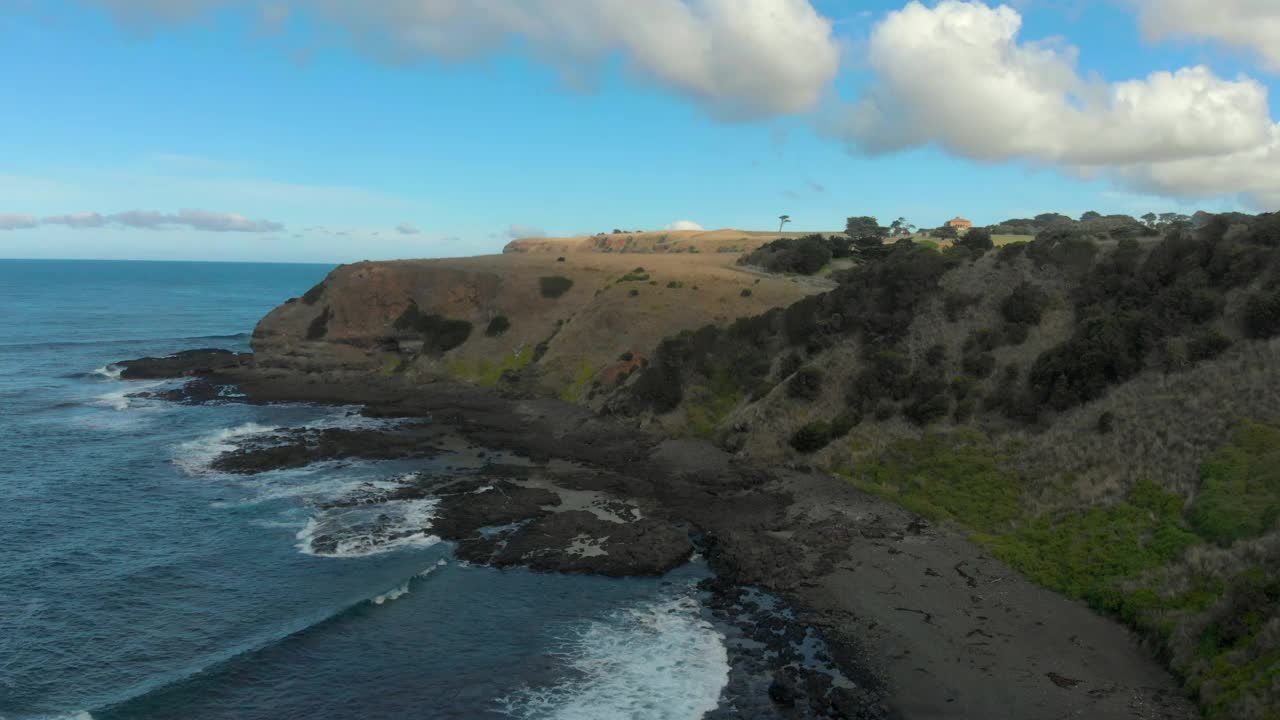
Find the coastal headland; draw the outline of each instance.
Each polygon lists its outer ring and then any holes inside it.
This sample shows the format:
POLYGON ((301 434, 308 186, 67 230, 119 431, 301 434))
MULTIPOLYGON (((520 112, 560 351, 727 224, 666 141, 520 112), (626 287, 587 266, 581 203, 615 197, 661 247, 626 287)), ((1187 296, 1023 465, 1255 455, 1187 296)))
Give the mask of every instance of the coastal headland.
MULTIPOLYGON (((829 258, 824 272, 784 274, 740 260, 781 235, 719 231, 712 233, 641 233, 513 242, 502 256, 351 264, 340 267, 304 296, 285 301, 254 329, 251 355, 210 352, 122 362, 127 377, 192 377, 191 382, 162 396, 178 402, 303 402, 359 406, 365 416, 399 420, 378 430, 282 430, 222 456, 220 470, 249 473, 334 458, 458 456, 458 473, 409 481, 393 492, 399 498, 439 498, 433 529, 470 562, 568 573, 659 575, 701 554, 713 569, 710 606, 744 634, 733 650, 732 708, 722 706, 716 717, 980 718, 1195 718, 1201 713, 1150 641, 1088 601, 1034 581, 958 510, 937 510, 890 494, 858 474, 915 439, 935 437, 911 417, 909 394, 881 397, 904 405, 892 414, 870 407, 841 437, 827 427, 825 444, 796 441, 814 419, 851 396, 844 382, 824 386, 821 377, 852 376, 877 362, 865 335, 842 338, 849 321, 814 308, 871 281, 866 270, 915 250, 945 257, 937 248, 885 246, 888 257, 829 258), (800 307, 826 323, 788 351, 763 330, 752 357, 739 355, 727 378, 722 356, 755 317, 790 323, 800 307), (757 592, 778 600, 787 612, 763 614, 757 592), (677 386, 673 403, 652 387, 663 378, 677 386), (810 632, 822 645, 816 656, 801 651, 810 632)), ((981 313, 998 314, 1010 290, 1034 279, 1052 295, 1033 327, 1003 352, 1041 353, 1071 335, 1068 281, 1019 257, 1002 266, 995 251, 948 265, 924 284, 891 345, 923 363, 927 347, 946 345, 935 362, 970 369, 965 325, 982 326, 981 313), (977 297, 962 308, 961 330, 945 328, 949 297, 963 289, 977 297)), ((1096 421, 1097 413, 1064 406, 1037 431, 985 428, 1010 466, 1042 467, 1045 434, 1096 421)), ((1243 342, 1211 360, 1247 371, 1273 347, 1243 342)), ((1182 453, 1203 459, 1230 429, 1226 421, 1182 453)), ((1116 404, 1154 380, 1135 373, 1108 396, 1116 404)), ((1251 399, 1247 416, 1268 418, 1275 388, 1251 399)), ((1100 453, 1096 433, 1079 431, 1083 455, 1100 453)), ((1100 460, 1075 459, 1079 477, 1098 475, 1100 460)), ((1081 499, 1106 490, 1084 484, 1060 492, 1081 499)), ((925 467, 918 485, 951 470, 925 467)), ((1020 504, 1035 503, 1029 486, 1017 489, 1020 504)), ((947 432, 964 433, 969 423, 950 419, 947 432)), ((1137 463, 1160 452, 1152 447, 1130 456, 1137 463)), ((997 507, 1007 498, 983 496, 973 501, 997 507)), ((997 386, 999 375, 969 372, 997 386)), ((1116 433, 1137 432, 1122 417, 1116 433)))

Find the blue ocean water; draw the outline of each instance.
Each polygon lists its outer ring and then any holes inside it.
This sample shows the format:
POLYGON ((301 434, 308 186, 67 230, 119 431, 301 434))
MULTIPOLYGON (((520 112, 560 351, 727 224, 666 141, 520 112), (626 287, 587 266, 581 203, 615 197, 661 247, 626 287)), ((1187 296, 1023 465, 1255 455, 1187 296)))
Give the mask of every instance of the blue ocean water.
POLYGON ((705 571, 694 565, 660 579, 610 580, 469 567, 453 562, 449 546, 430 535, 431 501, 409 501, 376 510, 413 531, 393 541, 361 536, 362 509, 324 510, 318 504, 408 472, 434 472, 449 460, 325 464, 245 478, 211 472, 207 462, 241 438, 278 426, 367 424, 346 409, 290 405, 255 407, 231 403, 189 407, 128 396, 161 383, 121 381, 109 367, 111 361, 198 347, 246 348, 254 322, 283 299, 301 294, 331 269, 316 265, 0 260, 0 720, 59 718, 110 720, 149 718, 276 720, 283 718, 698 718, 716 705, 728 671, 723 641, 689 589, 705 571), (308 533, 318 525, 346 527, 352 540, 328 557, 310 552, 308 533))

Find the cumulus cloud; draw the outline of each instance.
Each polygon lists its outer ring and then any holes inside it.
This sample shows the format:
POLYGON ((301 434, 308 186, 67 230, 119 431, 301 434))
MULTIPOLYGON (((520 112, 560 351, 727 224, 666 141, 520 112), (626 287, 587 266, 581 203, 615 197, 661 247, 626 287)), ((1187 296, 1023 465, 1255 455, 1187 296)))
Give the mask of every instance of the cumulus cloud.
POLYGON ((983 161, 1027 160, 1053 164, 1073 172, 1107 174, 1169 195, 1242 194, 1256 205, 1266 201, 1275 172, 1259 163, 1274 155, 1276 127, 1269 113, 1266 87, 1250 78, 1224 80, 1203 66, 1153 73, 1143 79, 1110 83, 1082 78, 1076 69, 1077 49, 1059 43, 1020 41, 1021 15, 1010 7, 956 0, 945 0, 932 8, 913 1, 875 26, 868 47, 868 65, 876 77, 871 89, 829 128, 864 151, 875 153, 896 151, 935 143, 957 155, 983 161))
MULTIPOLYGON (((718 115, 742 117, 804 112, 814 107, 838 71, 840 52, 829 21, 806 0, 643 0, 478 0, 467 2, 456 0, 293 0, 268 3, 277 12, 313 10, 346 30, 359 46, 378 56, 400 61, 422 57, 462 59, 517 49, 557 65, 569 80, 582 81, 620 55, 633 72, 701 103, 718 115)), ((182 21, 229 0, 92 0, 128 22, 182 21)))
POLYGON ((1130 0, 1138 9, 1140 26, 1145 36, 1152 40, 1161 40, 1173 37, 1204 38, 1229 47, 1240 48, 1256 54, 1271 71, 1280 72, 1280 4, 1274 0, 1130 0))
POLYGON ((1109 85, 1084 79, 1075 71, 1076 49, 1052 44, 1017 41, 1022 17, 1009 6, 992 8, 982 3, 946 0, 932 9, 916 1, 887 16, 871 33, 868 60, 878 82, 844 117, 846 135, 870 151, 892 151, 937 142, 956 154, 987 161, 1027 158, 1070 165, 1102 165, 1173 160, 1234 152, 1257 146, 1269 133, 1267 88, 1252 79, 1222 80, 1202 65, 1109 85))
POLYGON ((396 229, 400 234, 407 235, 412 235, 419 234, 420 230, 415 226, 409 223, 402 223, 397 225, 396 229))
POLYGON ((513 239, 543 237, 547 237, 547 233, 542 229, 535 226, 520 224, 511 224, 507 231, 507 236, 513 239))
POLYGON ((704 227, 698 223, 688 220, 678 220, 664 227, 665 230, 676 231, 703 231, 704 227))
POLYGON ((22 214, 0 213, 0 231, 9 230, 27 229, 36 227, 39 221, 34 216, 27 214, 22 214))
POLYGON ((42 223, 64 225, 76 228, 95 228, 102 227, 108 223, 108 218, 96 212, 81 212, 75 213, 44 217, 42 223))

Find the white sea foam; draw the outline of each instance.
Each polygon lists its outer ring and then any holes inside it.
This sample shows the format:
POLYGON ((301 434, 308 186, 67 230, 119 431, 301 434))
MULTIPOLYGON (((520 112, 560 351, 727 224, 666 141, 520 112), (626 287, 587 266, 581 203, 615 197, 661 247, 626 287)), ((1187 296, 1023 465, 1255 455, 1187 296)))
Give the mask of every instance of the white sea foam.
POLYGON ((549 688, 528 688, 500 701, 499 711, 522 720, 609 720, 641 717, 656 720, 696 720, 717 707, 730 670, 724 636, 702 617, 699 603, 689 596, 645 603, 599 621, 590 622, 564 641, 563 653, 572 678, 549 688))
POLYGON ((428 547, 442 541, 439 537, 429 533, 438 499, 420 499, 365 506, 331 509, 311 518, 305 527, 296 534, 297 548, 305 554, 344 558, 369 556, 409 547, 428 547))
POLYGON ((448 565, 448 561, 441 557, 435 564, 426 568, 418 573, 419 578, 428 576, 436 571, 440 568, 448 565))
POLYGON ((211 463, 222 454, 236 450, 239 442, 252 437, 267 435, 279 429, 275 426, 262 425, 250 422, 233 428, 226 428, 180 444, 176 448, 174 462, 189 474, 205 474, 211 472, 211 463))
POLYGON ((409 593, 409 581, 407 580, 396 588, 387 592, 374 597, 370 601, 376 605, 381 605, 387 602, 393 601, 409 593))
POLYGON ((109 364, 94 370, 90 373, 110 380, 119 380, 124 369, 121 365, 109 364))
MULTIPOLYGON (((237 450, 242 443, 257 436, 264 436, 282 430, 284 426, 262 424, 251 422, 242 425, 213 432, 176 446, 174 462, 190 474, 206 474, 212 472, 210 466, 220 455, 237 450)), ((393 427, 403 421, 364 417, 345 411, 341 411, 307 423, 289 427, 293 429, 323 430, 328 429, 372 429, 393 427)), ((119 397, 127 403, 126 393, 122 392, 119 397)))

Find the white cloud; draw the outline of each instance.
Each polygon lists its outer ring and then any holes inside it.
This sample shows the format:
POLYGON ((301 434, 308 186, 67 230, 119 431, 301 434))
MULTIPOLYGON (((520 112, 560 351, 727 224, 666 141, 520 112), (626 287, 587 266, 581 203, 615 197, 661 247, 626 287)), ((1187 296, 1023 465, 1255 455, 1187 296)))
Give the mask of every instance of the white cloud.
POLYGON ((1208 39, 1229 47, 1240 48, 1256 54, 1270 70, 1280 72, 1280 3, 1275 0, 1129 0, 1138 8, 1140 26, 1145 36, 1152 40, 1182 37, 1208 39))
POLYGON ((182 209, 176 214, 168 214, 156 211, 133 210, 107 215, 91 212, 81 212, 48 216, 39 221, 32 215, 14 215, 0 216, 0 229, 14 229, 3 227, 3 218, 14 219, 15 227, 34 227, 39 224, 62 225, 78 229, 100 228, 110 225, 119 225, 131 228, 152 230, 177 227, 184 227, 196 230, 214 232, 251 232, 260 233, 277 232, 285 229, 281 223, 265 220, 254 220, 239 214, 215 212, 196 209, 182 209), (16 225, 20 221, 27 223, 23 225, 16 225))
POLYGON ((404 235, 415 235, 420 233, 420 230, 415 226, 409 223, 402 223, 396 226, 397 232, 404 235))
POLYGON ((185 225, 194 229, 216 232, 277 232, 285 229, 281 223, 263 220, 252 220, 240 214, 211 212, 197 209, 184 209, 179 211, 178 216, 169 218, 170 223, 174 224, 185 225))
POLYGON ((698 223, 688 220, 678 220, 664 227, 665 230, 676 231, 703 231, 704 227, 698 223))
POLYGON ((844 118, 846 135, 871 151, 892 151, 937 142, 956 154, 987 161, 1023 158, 1073 165, 1094 165, 1171 160, 1233 152, 1259 145, 1269 131, 1266 87, 1252 80, 1223 81, 1203 66, 1150 74, 1146 79, 1107 84, 1083 80, 1075 70, 1076 49, 1018 40, 1022 17, 1009 6, 991 8, 982 3, 945 0, 934 9, 915 2, 887 16, 872 32, 868 60, 878 82, 844 118))
POLYGON ((79 212, 75 213, 45 217, 42 221, 45 224, 53 224, 64 225, 75 228, 97 228, 108 224, 108 219, 99 213, 93 212, 79 212))
POLYGON ((992 8, 980 2, 945 0, 932 9, 916 1, 888 16, 873 29, 867 59, 876 79, 870 90, 829 129, 866 151, 888 152, 935 143, 957 155, 983 161, 1028 160, 1056 165, 1072 173, 1108 174, 1130 184, 1176 196, 1241 194, 1253 204, 1264 205, 1280 191, 1266 158, 1275 157, 1276 126, 1269 115, 1266 87, 1251 79, 1222 80, 1204 66, 1154 73, 1143 79, 1111 83, 1083 79, 1075 69, 1077 51, 1073 47, 1047 42, 1020 42, 1021 15, 1008 6, 992 8))
MULTIPOLYGON (((360 47, 393 61, 425 57, 463 59, 517 49, 558 66, 569 80, 579 84, 620 55, 637 74, 700 102, 717 115, 743 117, 804 112, 815 106, 837 73, 840 53, 829 22, 807 0, 584 0, 379 0, 295 0, 264 3, 273 13, 314 10, 345 29, 360 47)), ((230 4, 227 0, 91 0, 127 22, 148 24, 186 20, 209 8, 230 4)))
POLYGON ((529 225, 517 224, 511 224, 507 231, 507 236, 513 239, 528 238, 547 237, 547 233, 541 228, 529 225))
POLYGON ((24 229, 34 228, 39 224, 37 218, 31 215, 27 214, 0 213, 0 231, 24 229))

